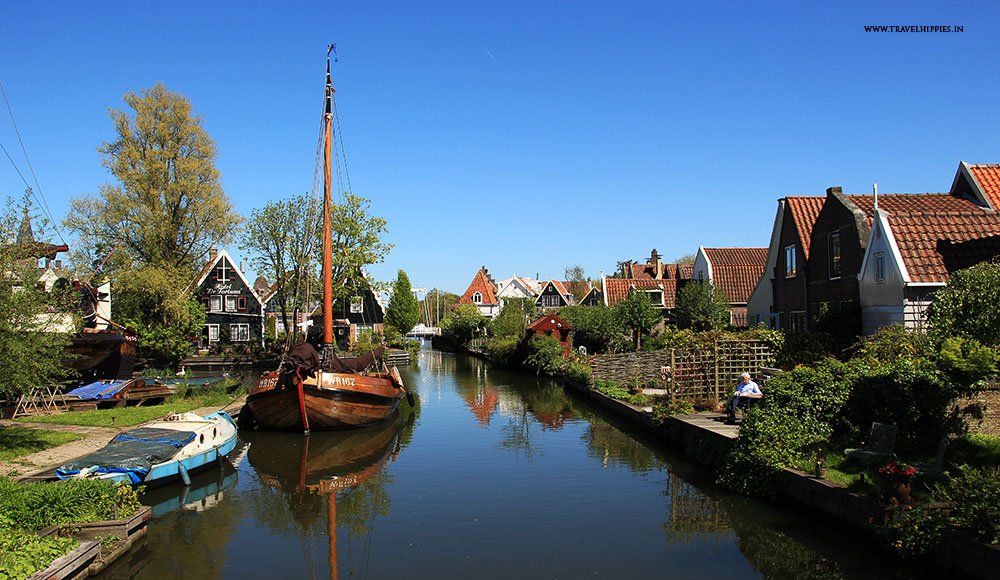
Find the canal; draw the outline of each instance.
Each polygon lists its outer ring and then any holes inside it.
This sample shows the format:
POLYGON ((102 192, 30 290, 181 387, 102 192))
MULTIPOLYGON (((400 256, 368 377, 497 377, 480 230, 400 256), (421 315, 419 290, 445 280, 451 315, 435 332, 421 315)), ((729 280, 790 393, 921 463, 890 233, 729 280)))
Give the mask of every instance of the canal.
POLYGON ((102 573, 101 579, 399 578, 552 579, 593 578, 912 578, 916 575, 875 549, 821 523, 769 504, 729 494, 713 486, 706 472, 614 426, 614 421, 549 380, 492 369, 479 359, 424 349, 417 365, 400 369, 405 383, 415 391, 419 402, 414 410, 404 404, 391 421, 364 430, 311 434, 243 432, 229 468, 197 474, 190 489, 175 485, 146 492, 142 501, 155 509, 146 540, 102 573))

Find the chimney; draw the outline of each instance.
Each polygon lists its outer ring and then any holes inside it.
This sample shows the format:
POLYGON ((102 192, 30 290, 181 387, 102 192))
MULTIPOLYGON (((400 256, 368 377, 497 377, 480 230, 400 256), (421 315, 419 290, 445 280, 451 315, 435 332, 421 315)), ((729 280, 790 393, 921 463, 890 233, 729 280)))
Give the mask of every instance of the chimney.
POLYGON ((240 263, 240 272, 244 274, 246 273, 245 263, 246 262, 242 261, 240 263))
POLYGON ((54 263, 54 267, 57 271, 58 270, 62 269, 62 261, 60 260, 55 260, 54 263))
POLYGON ((654 271, 654 276, 652 277, 656 280, 662 280, 662 261, 654 248, 651 253, 651 260, 654 271))
POLYGON ((214 245, 209 248, 209 260, 214 260, 216 257, 218 253, 218 249, 214 245))
POLYGON ((830 187, 826 189, 826 192, 828 196, 832 194, 842 194, 842 187, 840 186, 833 186, 835 187, 830 187))

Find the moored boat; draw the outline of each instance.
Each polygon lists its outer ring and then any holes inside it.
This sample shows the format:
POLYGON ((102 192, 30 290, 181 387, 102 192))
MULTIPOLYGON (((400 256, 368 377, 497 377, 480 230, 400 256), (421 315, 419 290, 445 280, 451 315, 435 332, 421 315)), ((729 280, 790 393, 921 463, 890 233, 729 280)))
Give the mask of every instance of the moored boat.
POLYGON ((202 417, 194 413, 172 414, 164 418, 118 434, 102 449, 67 463, 56 470, 56 474, 60 479, 79 478, 107 479, 118 482, 147 485, 165 483, 180 478, 186 485, 190 484, 189 474, 211 466, 234 449, 237 441, 237 429, 234 421, 224 410, 202 417))
POLYGON ((395 368, 390 369, 377 359, 384 349, 353 359, 343 359, 336 356, 333 329, 333 300, 331 218, 331 173, 333 102, 333 90, 328 49, 325 97, 324 129, 323 274, 323 350, 322 357, 303 339, 291 350, 279 369, 262 374, 250 391, 245 409, 256 425, 268 429, 307 430, 316 429, 337 429, 359 427, 382 421, 394 413, 401 399, 407 393, 395 368))

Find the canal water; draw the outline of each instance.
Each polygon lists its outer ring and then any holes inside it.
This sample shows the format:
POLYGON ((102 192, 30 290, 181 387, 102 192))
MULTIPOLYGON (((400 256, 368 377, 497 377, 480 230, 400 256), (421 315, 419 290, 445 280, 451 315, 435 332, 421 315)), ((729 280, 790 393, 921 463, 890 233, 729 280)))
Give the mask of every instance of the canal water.
POLYGON ((155 510, 145 541, 102 573, 101 578, 180 578, 248 580, 253 578, 554 579, 595 578, 912 578, 917 576, 868 544, 797 513, 721 491, 704 471, 620 429, 613 420, 547 379, 492 369, 479 359, 424 349, 416 365, 400 369, 405 383, 418 395, 416 409, 404 404, 391 421, 363 430, 311 434, 244 431, 230 467, 197 474, 190 489, 175 485, 148 491, 142 499, 155 510))

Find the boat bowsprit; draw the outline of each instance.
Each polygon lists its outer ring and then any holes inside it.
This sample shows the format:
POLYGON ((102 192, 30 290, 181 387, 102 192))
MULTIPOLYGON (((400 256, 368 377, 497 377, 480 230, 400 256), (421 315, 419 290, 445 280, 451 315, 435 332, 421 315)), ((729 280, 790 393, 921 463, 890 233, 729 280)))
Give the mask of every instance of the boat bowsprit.
POLYGON ((77 478, 107 479, 132 484, 153 484, 164 483, 179 478, 186 484, 190 483, 189 473, 208 467, 235 448, 237 440, 237 430, 234 420, 223 410, 204 417, 194 413, 172 414, 164 418, 118 434, 104 448, 63 465, 55 472, 60 479, 77 478))

